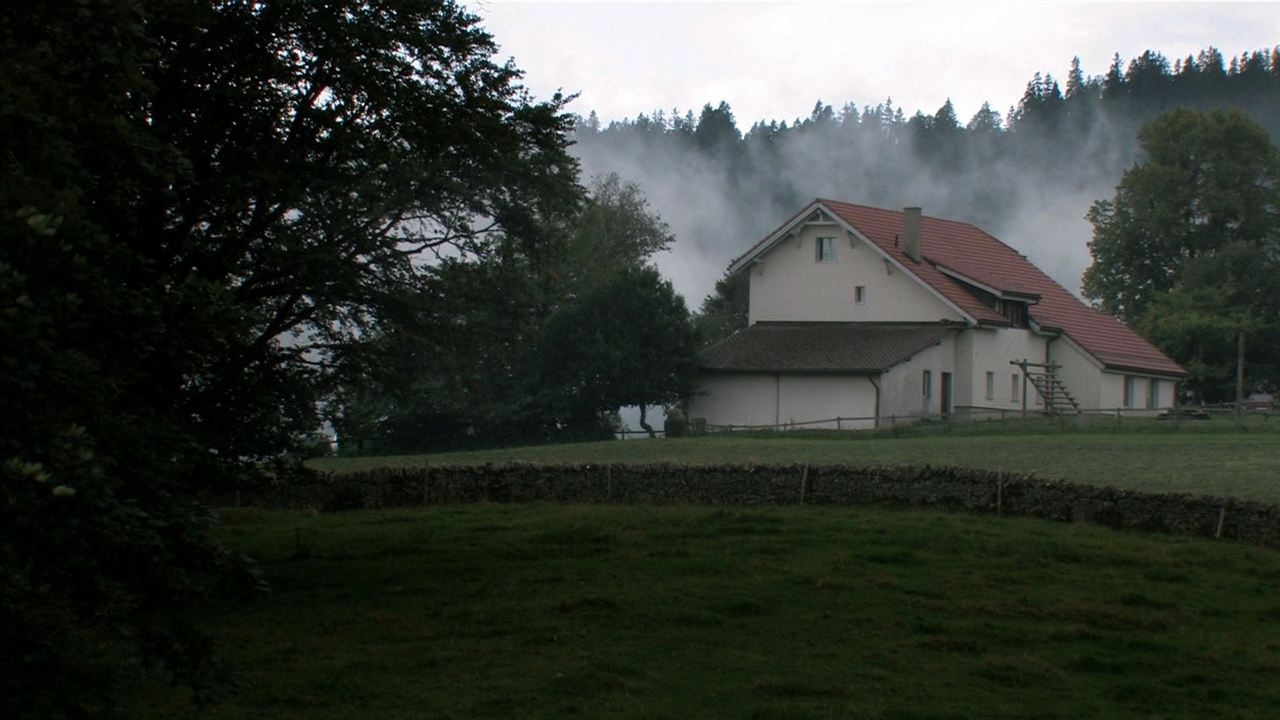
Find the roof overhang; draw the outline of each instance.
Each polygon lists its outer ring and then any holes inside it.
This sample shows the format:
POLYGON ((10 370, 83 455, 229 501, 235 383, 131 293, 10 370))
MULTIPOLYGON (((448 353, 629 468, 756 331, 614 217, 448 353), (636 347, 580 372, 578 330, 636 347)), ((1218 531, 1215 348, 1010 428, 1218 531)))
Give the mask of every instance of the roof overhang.
POLYGON ((828 210, 822 206, 820 201, 815 200, 800 211, 780 227, 757 243, 745 253, 732 261, 728 269, 728 274, 735 274, 750 266, 752 262, 783 241, 796 235, 802 227, 808 224, 815 224, 811 218, 815 212, 822 213, 824 218, 820 224, 833 226, 844 225, 828 210))
POLYGON ((975 279, 951 268, 935 262, 934 266, 938 271, 947 276, 978 288, 1002 300, 1012 300, 1029 304, 1038 304, 1041 298, 1041 294, 1024 292, 1008 289, 1000 289, 975 279))
POLYGON ((1177 374, 1161 371, 1156 371, 1146 368, 1135 366, 1128 366, 1121 364, 1104 364, 1103 371, 1107 372, 1120 373, 1145 376, 1174 381, 1179 381, 1185 378, 1188 373, 1177 374))

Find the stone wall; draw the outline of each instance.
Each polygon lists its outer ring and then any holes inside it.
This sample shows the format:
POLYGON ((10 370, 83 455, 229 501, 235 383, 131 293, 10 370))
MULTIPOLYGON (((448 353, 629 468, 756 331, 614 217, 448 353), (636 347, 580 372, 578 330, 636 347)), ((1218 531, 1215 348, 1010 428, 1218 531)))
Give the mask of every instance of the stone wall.
POLYGON ((574 464, 556 465, 514 464, 381 469, 359 473, 321 474, 272 485, 243 498, 241 502, 279 508, 339 510, 482 502, 539 502, 643 504, 766 505, 798 504, 915 506, 1022 516, 1203 537, 1226 537, 1280 547, 1280 507, 1249 501, 1199 496, 1140 492, 1045 480, 1015 474, 958 468, 777 465, 574 464))

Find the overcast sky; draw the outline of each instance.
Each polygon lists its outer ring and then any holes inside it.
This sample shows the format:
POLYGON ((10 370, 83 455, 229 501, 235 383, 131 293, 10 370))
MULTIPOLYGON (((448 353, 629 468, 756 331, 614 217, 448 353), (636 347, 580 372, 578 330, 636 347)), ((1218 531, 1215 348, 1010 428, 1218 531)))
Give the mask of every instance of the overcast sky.
POLYGON ((1227 56, 1280 44, 1280 2, 1250 3, 613 3, 512 3, 472 0, 466 2, 500 44, 502 57, 514 57, 530 89, 543 99, 558 89, 581 95, 569 109, 584 116, 594 109, 605 122, 659 109, 699 110, 705 102, 729 101, 742 131, 759 119, 789 120, 808 115, 818 98, 838 108, 849 101, 872 106, 889 97, 910 116, 917 108, 931 114, 950 96, 963 123, 987 100, 1003 115, 1018 101, 1028 80, 1039 70, 1064 79, 1072 57, 1079 55, 1086 75, 1103 74, 1117 51, 1127 61, 1149 48, 1174 59, 1215 45, 1227 56))

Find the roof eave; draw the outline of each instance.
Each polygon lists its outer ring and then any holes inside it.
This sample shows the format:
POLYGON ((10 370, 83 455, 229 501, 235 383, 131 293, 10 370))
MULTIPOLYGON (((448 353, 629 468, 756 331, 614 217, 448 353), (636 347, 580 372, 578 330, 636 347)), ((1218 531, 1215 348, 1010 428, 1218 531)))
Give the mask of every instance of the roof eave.
POLYGON ((1114 363, 1104 363, 1103 369, 1107 371, 1142 374, 1176 380, 1185 378, 1188 374, 1186 370, 1179 368, 1179 372, 1174 372, 1162 369, 1158 370, 1153 368, 1136 365, 1129 365, 1114 363))
MULTIPOLYGON (((730 275, 735 274, 750 266, 751 262, 772 248, 783 239, 790 235, 795 226, 803 223, 804 219, 821 205, 820 200, 814 200, 803 208, 777 229, 759 241, 742 255, 731 262, 727 271, 730 275)), ((833 215, 829 209, 824 208, 829 215, 833 215)), ((841 221, 835 218, 837 222, 841 221)))
POLYGON ((876 369, 790 368, 765 369, 759 368, 714 368, 703 366, 698 369, 702 372, 715 373, 766 374, 770 375, 779 374, 828 375, 880 375, 889 369, 876 369))
POLYGON ((936 261, 931 260, 938 271, 947 276, 978 288, 998 298, 1024 302, 1030 305, 1039 303, 1041 295, 1037 293, 1030 293, 999 288, 977 280, 936 261))

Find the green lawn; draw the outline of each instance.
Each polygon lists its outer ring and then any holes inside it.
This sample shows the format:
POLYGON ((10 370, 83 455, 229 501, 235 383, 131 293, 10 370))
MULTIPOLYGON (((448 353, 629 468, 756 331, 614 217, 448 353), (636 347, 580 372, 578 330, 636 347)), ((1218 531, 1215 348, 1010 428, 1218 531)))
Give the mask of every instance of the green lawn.
POLYGON ((1150 491, 1169 491, 1239 497, 1280 503, 1280 422, 1238 430, 1218 426, 1210 431, 1193 424, 1178 430, 1150 423, 1115 430, 1103 424, 1082 430, 1022 429, 991 424, 958 428, 948 432, 893 434, 821 433, 724 434, 694 438, 619 441, 530 447, 460 453, 376 457, 328 458, 312 461, 317 468, 342 472, 381 466, 410 466, 520 461, 546 463, 569 462, 612 463, 668 461, 683 463, 838 463, 872 465, 947 465, 1029 473, 1048 478, 1150 491))
POLYGON ((147 718, 694 718, 1274 718, 1280 696, 1280 553, 1239 544, 1120 533, 1095 527, 1003 518, 870 509, 468 505, 415 510, 314 515, 250 510, 228 511, 221 533, 232 545, 261 559, 275 592, 253 607, 214 606, 204 619, 239 672, 241 691, 196 714, 174 692, 159 686, 145 688, 129 716, 147 718))

